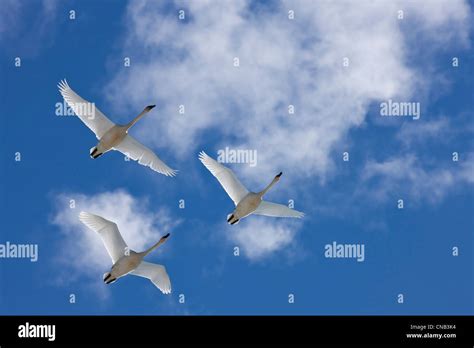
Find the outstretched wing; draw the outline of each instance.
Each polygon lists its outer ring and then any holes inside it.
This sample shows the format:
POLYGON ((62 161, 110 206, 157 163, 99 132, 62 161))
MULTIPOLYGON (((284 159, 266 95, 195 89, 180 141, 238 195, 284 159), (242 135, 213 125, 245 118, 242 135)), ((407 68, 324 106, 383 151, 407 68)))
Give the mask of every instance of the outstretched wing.
POLYGON ((171 284, 170 279, 168 275, 164 266, 147 262, 146 261, 142 261, 139 266, 130 273, 130 274, 150 279, 154 285, 162 291, 162 293, 167 294, 171 293, 171 284))
POLYGON ((61 94, 67 103, 86 126, 93 131, 99 140, 110 128, 112 128, 115 124, 106 117, 94 104, 87 101, 82 98, 71 89, 65 80, 62 80, 58 85, 61 94))
POLYGON ((128 248, 120 233, 116 224, 99 216, 86 212, 80 212, 79 217, 80 221, 88 227, 99 234, 111 258, 113 263, 114 263, 123 256, 128 248))
POLYGON ((155 171, 168 176, 174 176, 177 174, 177 170, 172 169, 168 166, 152 151, 129 135, 127 135, 122 142, 115 146, 115 149, 123 153, 123 154, 136 161, 140 164, 149 167, 155 171))
POLYGON ((262 215, 276 217, 291 217, 300 218, 304 216, 304 213, 294 210, 284 205, 270 202, 266 201, 262 201, 255 211, 253 213, 258 215, 262 215))
POLYGON ((199 159, 205 166, 217 179, 221 185, 225 190, 229 196, 233 201, 236 206, 249 192, 240 182, 235 175, 230 169, 219 163, 209 156, 202 150, 199 155, 199 159))

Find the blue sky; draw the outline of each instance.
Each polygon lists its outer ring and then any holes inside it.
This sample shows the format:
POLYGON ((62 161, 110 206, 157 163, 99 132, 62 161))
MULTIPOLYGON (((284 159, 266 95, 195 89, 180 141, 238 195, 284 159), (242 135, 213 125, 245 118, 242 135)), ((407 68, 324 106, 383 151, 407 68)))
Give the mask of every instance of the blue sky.
POLYGON ((473 236, 474 183, 472 1, 433 1, 424 6, 411 2, 309 2, 217 2, 121 2, 103 1, 5 1, 0 12, 1 78, 0 91, 4 126, 0 128, 2 222, 0 242, 39 244, 39 260, 0 258, 0 314, 473 314, 473 236), (176 178, 167 178, 111 152, 93 161, 88 154, 97 139, 76 117, 55 115, 56 103, 63 102, 56 85, 64 77, 80 96, 94 103, 113 121, 125 123, 150 103, 158 106, 132 129, 130 133, 155 151, 171 167, 181 170, 176 178), (283 204, 290 200, 307 215, 300 221, 251 216, 230 227, 225 222, 234 205, 197 157, 202 149, 214 158, 225 147, 258 151, 258 164, 227 163, 250 190, 260 190, 281 170, 283 177, 266 198, 283 204), (116 221, 132 249, 142 250, 170 231, 170 240, 146 260, 165 265, 172 280, 173 293, 165 297, 147 279, 128 276, 107 287, 101 277, 112 265, 99 239, 76 219, 82 209, 116 221), (421 103, 421 117, 381 117, 379 104, 388 100, 421 103), (324 247, 334 242, 365 245, 365 260, 325 258, 324 247), (452 57, 459 58, 459 67, 452 67, 452 57), (452 161, 452 152, 459 152, 459 162, 452 161), (185 10, 185 20, 178 19, 179 9, 185 10), (289 104, 294 105, 296 114, 288 115, 289 104), (341 160, 345 150, 349 153, 349 162, 341 160), (404 199, 404 209, 396 207, 399 199, 404 199), (459 247, 459 256, 453 256, 452 247, 459 247), (15 57, 21 58, 21 67, 15 67, 15 57), (178 113, 180 104, 185 106, 185 115, 178 113), (399 293, 404 295, 404 303, 397 303, 399 293), (21 161, 15 161, 15 152, 21 152, 21 161), (289 293, 294 295, 295 303, 288 303, 289 293), (70 294, 75 294, 75 304, 69 302, 70 294), (241 256, 232 254, 238 245, 241 256), (123 66, 127 56, 132 65, 123 66), (72 198, 77 208, 68 207, 72 198), (287 18, 291 9, 296 18, 287 18), (68 18, 74 9, 76 19, 68 18), (186 303, 178 302, 182 293, 186 303), (185 209, 178 208, 183 198, 185 209))

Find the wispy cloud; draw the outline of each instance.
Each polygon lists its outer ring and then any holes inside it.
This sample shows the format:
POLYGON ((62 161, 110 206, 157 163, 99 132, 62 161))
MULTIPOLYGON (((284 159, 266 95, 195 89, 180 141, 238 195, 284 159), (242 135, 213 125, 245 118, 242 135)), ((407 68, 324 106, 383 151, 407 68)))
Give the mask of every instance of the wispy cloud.
POLYGON ((59 4, 59 0, 44 0, 30 3, 11 0, 5 0, 0 7, 0 44, 11 40, 15 45, 6 45, 2 47, 7 53, 18 55, 22 57, 26 56, 30 57, 38 54, 42 50, 50 45, 56 33, 55 27, 59 4), (25 8, 33 9, 31 16, 25 8))
MULTIPOLYGON (((117 190, 109 192, 104 192, 93 195, 86 195, 79 193, 62 193, 56 196, 56 209, 52 223, 58 226, 63 235, 61 240, 59 262, 63 271, 59 276, 61 282, 76 281, 83 278, 87 279, 94 289, 99 291, 102 295, 106 295, 106 289, 103 285, 102 276, 111 266, 111 261, 101 240, 97 233, 89 229, 78 220, 79 211, 87 211, 101 216, 116 223, 125 241, 132 250, 141 251, 153 244, 163 235, 171 231, 180 221, 175 219, 167 209, 151 209, 148 205, 147 200, 136 198, 124 190, 117 190), (74 200, 75 207, 71 209, 71 200, 74 200)), ((159 249, 157 253, 166 252, 168 248, 159 249)))
POLYGON ((229 242, 238 247, 243 255, 253 262, 264 260, 273 255, 281 255, 291 262, 295 257, 295 252, 299 247, 295 238, 302 223, 299 221, 294 221, 285 219, 262 217, 253 216, 244 220, 237 226, 232 226, 226 229, 225 234, 229 242))
POLYGON ((417 144, 424 143, 428 140, 447 141, 447 136, 452 134, 453 130, 451 128, 449 121, 446 117, 444 117, 426 122, 407 122, 403 123, 396 135, 396 139, 402 143, 407 148, 417 144))
POLYGON ((450 165, 442 167, 438 165, 423 165, 422 160, 413 155, 403 155, 391 158, 380 162, 374 161, 370 161, 363 167, 361 184, 357 190, 356 195, 374 198, 379 202, 384 202, 390 199, 395 200, 401 198, 410 198, 416 203, 425 200, 431 203, 438 203, 451 189, 463 187, 466 184, 472 184, 474 181, 474 153, 468 153, 460 162, 452 162, 450 165))
POLYGON ((4 0, 0 9, 0 41, 5 38, 6 35, 11 36, 17 29, 17 17, 19 13, 21 8, 21 4, 19 1, 11 0, 4 0))
POLYGON ((137 1, 129 4, 126 18, 128 31, 123 54, 132 58, 132 66, 118 73, 109 85, 108 92, 116 107, 132 110, 152 99, 157 100, 163 116, 152 125, 140 126, 139 131, 158 145, 172 147, 183 156, 193 150, 205 134, 215 134, 219 147, 232 146, 258 149, 259 171, 243 167, 249 177, 258 181, 262 172, 272 173, 275 167, 284 167, 289 174, 302 177, 325 176, 333 168, 330 154, 334 145, 346 136, 348 130, 362 124, 371 101, 391 98, 409 99, 415 90, 426 87, 429 77, 419 75, 406 61, 408 51, 401 22, 397 18, 397 10, 404 9, 409 26, 420 28, 420 35, 428 39, 438 40, 430 34, 443 28, 449 31, 450 38, 464 36, 467 30, 466 11, 470 8, 462 1, 435 1, 428 6, 415 2, 396 2, 304 1, 275 3, 272 9, 255 11, 248 1, 226 3, 217 1, 177 2, 175 7, 186 10, 187 21, 179 21, 176 13, 170 13, 151 3, 137 1), (288 114, 289 104, 295 106, 295 115, 288 114), (185 105, 185 115, 178 114, 179 105, 185 105), (287 18, 290 8, 295 14, 295 20, 287 18), (346 56, 349 60, 349 67, 342 66, 346 56), (233 66, 236 56, 240 64, 239 68, 233 66))

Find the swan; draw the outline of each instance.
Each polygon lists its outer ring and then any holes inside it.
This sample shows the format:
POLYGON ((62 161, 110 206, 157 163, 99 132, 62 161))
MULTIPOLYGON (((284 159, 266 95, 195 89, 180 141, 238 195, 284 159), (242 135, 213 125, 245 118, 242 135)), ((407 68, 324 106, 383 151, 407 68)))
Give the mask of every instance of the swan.
POLYGON ((129 274, 147 278, 163 293, 167 294, 171 293, 171 282, 164 266, 144 261, 142 259, 166 241, 170 234, 169 233, 162 237, 158 242, 148 249, 142 252, 136 252, 129 249, 122 237, 116 224, 100 216, 85 212, 80 212, 79 217, 80 221, 89 228, 99 234, 112 260, 113 264, 110 271, 104 274, 103 279, 106 284, 110 284, 114 282, 119 278, 129 274))
POLYGON ((117 150, 134 160, 145 166, 148 166, 155 171, 168 176, 175 176, 177 171, 172 169, 168 166, 152 151, 129 135, 128 130, 140 119, 148 112, 156 106, 154 105, 146 106, 142 112, 126 125, 118 125, 109 120, 95 105, 90 103, 82 98, 71 89, 66 80, 62 80, 58 85, 59 90, 65 101, 86 126, 94 132, 99 142, 96 146, 90 149, 90 156, 95 159, 111 150, 117 150))
POLYGON ((204 165, 217 179, 234 203, 236 207, 234 211, 227 216, 227 222, 232 225, 239 222, 243 218, 251 214, 262 215, 276 217, 289 217, 300 218, 304 216, 304 213, 291 209, 287 206, 262 200, 263 196, 269 191, 272 186, 280 180, 282 172, 275 176, 271 183, 263 190, 256 193, 248 191, 240 182, 232 171, 209 156, 202 150, 199 155, 199 159, 204 165))

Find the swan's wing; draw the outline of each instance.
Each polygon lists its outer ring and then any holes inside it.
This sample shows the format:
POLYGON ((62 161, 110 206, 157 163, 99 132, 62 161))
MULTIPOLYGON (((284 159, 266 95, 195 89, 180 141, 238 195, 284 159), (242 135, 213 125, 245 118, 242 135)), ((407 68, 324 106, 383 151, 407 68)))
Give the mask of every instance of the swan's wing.
POLYGON ((147 262, 146 261, 142 261, 139 266, 130 273, 130 274, 150 279, 154 285, 160 289, 165 295, 171 293, 171 282, 169 277, 164 266, 147 262))
POLYGON ((128 248, 120 233, 116 224, 99 216, 90 213, 84 212, 80 212, 79 217, 80 221, 88 227, 93 230, 99 234, 111 258, 113 263, 114 263, 124 255, 127 248, 128 248))
POLYGON ((284 205, 270 202, 266 201, 262 201, 255 211, 252 213, 259 215, 271 216, 276 217, 291 217, 300 218, 304 216, 304 213, 294 210, 284 205))
POLYGON ((177 173, 177 171, 172 169, 168 166, 152 151, 129 135, 127 135, 122 142, 115 146, 115 149, 121 152, 125 155, 134 160, 138 160, 139 164, 146 166, 148 166, 155 171, 168 176, 175 176, 177 173))
POLYGON ((236 205, 246 196, 249 192, 240 182, 232 171, 209 156, 202 150, 199 155, 200 160, 210 172, 214 175, 230 197, 236 205))
POLYGON ((99 140, 106 132, 108 130, 114 126, 115 124, 106 117, 94 104, 87 101, 82 98, 71 89, 65 80, 63 80, 59 83, 58 87, 62 96, 67 103, 86 126, 93 131, 99 140))

